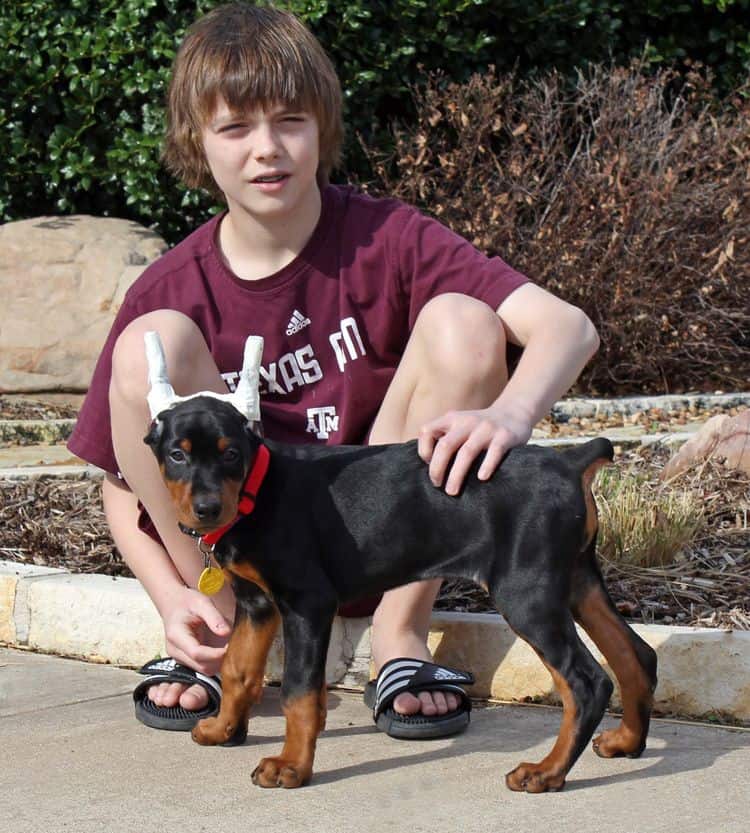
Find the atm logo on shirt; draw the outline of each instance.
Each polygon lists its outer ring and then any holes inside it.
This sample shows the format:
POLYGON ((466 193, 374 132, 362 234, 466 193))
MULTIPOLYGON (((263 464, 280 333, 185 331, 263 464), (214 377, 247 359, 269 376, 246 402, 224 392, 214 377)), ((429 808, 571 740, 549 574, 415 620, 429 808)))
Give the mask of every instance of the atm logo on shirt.
POLYGON ((308 422, 306 430, 309 433, 313 433, 319 439, 328 439, 331 433, 338 431, 339 427, 339 417, 334 406, 323 406, 325 407, 307 408, 307 414, 308 422))

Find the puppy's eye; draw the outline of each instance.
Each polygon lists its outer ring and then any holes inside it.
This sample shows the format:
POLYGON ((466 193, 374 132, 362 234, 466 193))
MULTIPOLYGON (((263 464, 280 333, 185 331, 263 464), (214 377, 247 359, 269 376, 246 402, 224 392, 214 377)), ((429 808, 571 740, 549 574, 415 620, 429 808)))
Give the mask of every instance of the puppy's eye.
POLYGON ((185 454, 182 450, 178 449, 174 449, 169 453, 169 457, 172 462, 179 463, 185 462, 186 458, 185 454))
POLYGON ((224 451, 223 456, 223 460, 228 463, 233 463, 238 461, 240 456, 239 451, 234 448, 229 448, 224 451))

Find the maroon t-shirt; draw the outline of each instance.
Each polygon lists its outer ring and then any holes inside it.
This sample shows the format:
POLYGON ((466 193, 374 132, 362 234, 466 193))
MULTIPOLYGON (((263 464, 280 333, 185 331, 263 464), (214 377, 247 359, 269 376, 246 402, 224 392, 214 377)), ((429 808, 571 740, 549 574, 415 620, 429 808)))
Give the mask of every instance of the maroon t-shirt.
POLYGON ((484 301, 495 310, 526 278, 498 258, 489 258, 435 220, 396 200, 373 199, 347 187, 329 186, 323 190, 321 216, 311 238, 298 257, 280 271, 260 280, 242 281, 224 264, 216 239, 221 216, 215 217, 145 270, 128 291, 97 364, 88 394, 68 446, 74 454, 114 474, 118 469, 112 447, 108 398, 113 345, 125 326, 140 315, 163 308, 181 311, 197 323, 229 388, 233 388, 240 368, 245 340, 248 334, 262 335, 265 341, 261 372, 261 409, 265 436, 276 440, 327 444, 364 443, 397 366, 419 312, 429 299, 446 292, 462 293, 484 301))

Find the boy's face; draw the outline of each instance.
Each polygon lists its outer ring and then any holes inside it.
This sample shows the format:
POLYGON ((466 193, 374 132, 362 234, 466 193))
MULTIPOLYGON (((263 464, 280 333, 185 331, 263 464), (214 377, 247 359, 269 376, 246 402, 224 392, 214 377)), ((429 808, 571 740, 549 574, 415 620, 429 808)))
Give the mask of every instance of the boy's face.
POLYGON ((213 115, 203 129, 203 144, 207 162, 217 184, 226 197, 230 211, 245 211, 257 217, 287 217, 306 203, 312 194, 317 194, 316 176, 319 162, 319 127, 314 115, 306 111, 294 111, 283 105, 276 105, 268 110, 254 109, 240 115, 231 111, 221 98, 213 115))

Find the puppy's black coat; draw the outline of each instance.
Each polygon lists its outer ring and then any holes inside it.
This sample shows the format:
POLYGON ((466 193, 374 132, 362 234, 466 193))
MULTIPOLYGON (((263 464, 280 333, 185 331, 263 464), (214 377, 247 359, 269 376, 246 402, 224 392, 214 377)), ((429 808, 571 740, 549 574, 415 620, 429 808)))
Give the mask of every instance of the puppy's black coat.
POLYGON ((622 724, 593 741, 600 756, 639 755, 645 746, 656 676, 655 653, 624 622, 609 599, 595 559, 596 509, 589 487, 596 469, 613 458, 610 441, 600 438, 560 453, 533 446, 513 448, 489 482, 478 481, 476 463, 457 498, 432 485, 415 443, 364 447, 296 446, 261 440, 231 404, 201 396, 160 413, 146 439, 154 451, 183 526, 203 535, 235 519, 241 487, 262 443, 270 450, 270 461, 252 513, 235 521, 215 546, 214 558, 232 578, 239 606, 235 628, 222 669, 224 696, 219 716, 202 721, 192 734, 200 743, 236 743, 245 740, 250 703, 259 696, 265 660, 280 612, 284 630, 285 660, 282 695, 287 721, 286 746, 279 757, 262 760, 253 777, 262 786, 299 786, 311 777, 315 740, 325 721, 324 666, 333 617, 339 603, 429 577, 464 577, 486 588, 512 628, 534 648, 550 671, 562 697, 564 709, 561 733, 551 753, 538 764, 521 764, 505 778, 510 789, 538 792, 559 788, 602 717, 614 685, 577 636, 574 621, 580 623, 605 655, 621 686, 624 709, 622 724))

